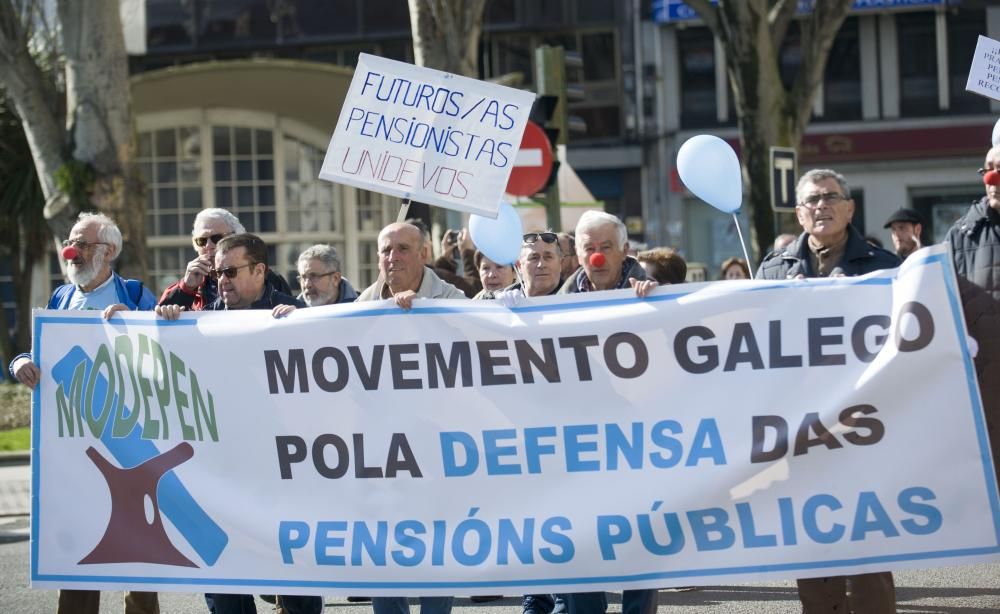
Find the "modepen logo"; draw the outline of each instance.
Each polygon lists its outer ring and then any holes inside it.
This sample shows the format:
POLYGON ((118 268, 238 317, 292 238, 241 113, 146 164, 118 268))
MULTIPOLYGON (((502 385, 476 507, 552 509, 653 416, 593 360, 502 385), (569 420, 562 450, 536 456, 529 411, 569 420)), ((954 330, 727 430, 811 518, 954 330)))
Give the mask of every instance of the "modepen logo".
POLYGON ((208 566, 214 565, 228 543, 228 535, 200 506, 172 469, 194 458, 195 448, 188 442, 219 441, 213 395, 175 353, 166 351, 157 341, 141 334, 134 340, 128 335, 119 335, 112 344, 101 344, 93 358, 76 345, 53 367, 52 374, 56 384, 55 400, 58 416, 58 437, 90 437, 99 439, 118 466, 91 445, 85 453, 104 477, 111 497, 111 513, 103 539, 79 563, 84 564, 134 562, 199 567, 174 546, 163 527, 162 512, 208 566), (161 454, 155 440, 183 440, 161 454))

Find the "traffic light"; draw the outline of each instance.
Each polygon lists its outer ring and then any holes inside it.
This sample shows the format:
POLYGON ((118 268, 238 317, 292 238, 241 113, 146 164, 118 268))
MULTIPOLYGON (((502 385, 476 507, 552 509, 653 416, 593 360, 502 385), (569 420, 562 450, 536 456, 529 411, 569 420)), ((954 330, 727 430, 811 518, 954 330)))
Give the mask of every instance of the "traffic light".
POLYGON ((553 168, 545 187, 547 219, 550 228, 560 228, 560 200, 557 180, 559 164, 556 148, 567 143, 570 131, 586 131, 585 124, 581 118, 571 116, 568 111, 568 101, 582 99, 583 93, 581 88, 567 86, 567 73, 570 72, 574 83, 580 82, 579 77, 582 73, 582 61, 579 54, 564 51, 563 47, 552 47, 543 45, 535 50, 535 82, 538 96, 532 110, 531 119, 543 127, 553 147, 553 168))

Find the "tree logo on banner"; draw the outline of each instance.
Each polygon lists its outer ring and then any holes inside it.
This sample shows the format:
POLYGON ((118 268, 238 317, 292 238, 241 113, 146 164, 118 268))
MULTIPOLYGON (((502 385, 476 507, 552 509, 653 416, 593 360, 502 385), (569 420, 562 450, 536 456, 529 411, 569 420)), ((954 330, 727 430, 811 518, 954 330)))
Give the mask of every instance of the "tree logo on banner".
POLYGON ((196 372, 187 369, 183 360, 151 338, 141 334, 134 339, 126 334, 98 347, 95 358, 76 345, 53 367, 59 438, 92 437, 98 439, 118 464, 113 463, 93 445, 85 452, 107 482, 111 500, 111 511, 105 535, 80 564, 137 562, 189 567, 199 567, 173 545, 165 530, 161 515, 165 515, 208 566, 214 566, 229 541, 227 533, 206 513, 172 469, 191 459, 196 452, 190 442, 219 441, 213 393, 200 385, 196 372), (161 454, 154 440, 183 439, 181 443, 161 454), (189 383, 183 390, 178 387, 179 374, 189 383))

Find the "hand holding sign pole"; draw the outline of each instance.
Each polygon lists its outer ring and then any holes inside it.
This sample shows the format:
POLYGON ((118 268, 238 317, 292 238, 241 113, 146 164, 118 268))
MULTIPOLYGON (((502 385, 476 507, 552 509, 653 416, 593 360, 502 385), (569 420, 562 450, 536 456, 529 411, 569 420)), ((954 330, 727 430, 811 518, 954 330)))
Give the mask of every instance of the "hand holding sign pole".
MULTIPOLYGON (((747 248, 736 213, 740 208, 742 200, 742 175, 739 161, 731 146, 720 138, 710 135, 698 135, 689 139, 681 146, 677 156, 677 169, 681 179, 689 190, 704 201, 722 212, 732 214, 743 250, 746 261, 750 262, 747 248)), ((748 266, 752 280, 753 276, 753 268, 748 266)))

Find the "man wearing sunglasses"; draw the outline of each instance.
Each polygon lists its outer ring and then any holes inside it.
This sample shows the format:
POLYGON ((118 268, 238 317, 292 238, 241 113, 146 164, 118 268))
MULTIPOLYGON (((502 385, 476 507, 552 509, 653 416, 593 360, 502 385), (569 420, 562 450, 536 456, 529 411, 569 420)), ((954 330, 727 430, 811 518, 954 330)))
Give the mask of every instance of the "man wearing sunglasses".
MULTIPOLYGON (((224 237, 245 232, 245 228, 233 214, 221 208, 213 208, 200 211, 194 220, 192 232, 192 244, 198 256, 188 263, 182 278, 165 289, 159 300, 159 305, 175 305, 183 307, 190 312, 204 309, 218 297, 217 283, 208 275, 213 267, 216 250, 219 243, 224 237)), ((291 294, 291 290, 284 278, 268 268, 267 277, 274 287, 286 294, 291 294)))
MULTIPOLYGON (((283 317, 298 308, 305 308, 305 303, 275 288, 267 276, 267 248, 263 240, 249 232, 226 236, 214 249, 214 267, 207 271, 206 277, 213 279, 217 284, 218 296, 213 302, 205 306, 204 311, 222 311, 252 309, 270 310, 274 318, 283 317)), ((205 596, 213 614, 244 614, 256 612, 253 595, 213 593, 205 596)), ((286 614, 321 614, 323 607, 323 599, 317 596, 278 596, 279 612, 286 614)), ((155 308, 157 314, 167 320, 177 320, 186 307, 174 304, 160 305, 155 308)))
POLYGON ((518 303, 520 298, 551 295, 557 293, 563 281, 561 273, 562 255, 557 233, 549 231, 537 231, 523 234, 521 251, 515 266, 520 273, 520 280, 499 291, 485 293, 482 298, 499 300, 504 306, 513 307, 518 303))
MULTIPOLYGON (((814 169, 801 176, 796 188, 796 214, 804 233, 783 249, 773 252, 764 259, 756 278, 769 280, 804 277, 823 277, 842 274, 852 276, 899 266, 899 258, 886 250, 870 245, 851 223, 854 205, 846 179, 839 173, 826 169, 814 169)), ((799 596, 805 614, 830 614, 853 611, 857 614, 891 614, 897 611, 892 572, 882 572, 823 578, 798 579, 799 596), (848 599, 848 582, 851 588, 848 599)))
MULTIPOLYGON (((151 310, 155 304, 155 297, 140 281, 122 278, 111 269, 111 264, 122 251, 122 235, 116 224, 104 214, 82 213, 71 230, 62 254, 67 261, 67 275, 71 283, 57 287, 47 306, 48 309, 81 310, 101 310, 104 318, 108 319, 116 312, 122 310, 151 310)), ((60 590, 58 599, 57 614, 97 614, 100 608, 100 590, 60 590)), ((34 389, 40 380, 41 373, 30 353, 17 355, 8 367, 12 376, 27 387, 34 389)), ((157 593, 149 592, 125 592, 124 608, 125 614, 153 614, 159 612, 157 593)))
POLYGON ((299 255, 297 263, 298 279, 302 291, 298 298, 311 307, 342 303, 351 303, 357 299, 358 293, 341 272, 341 262, 336 249, 328 245, 317 244, 308 248, 299 255))

